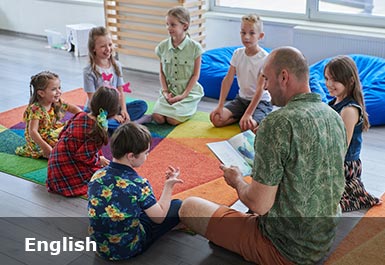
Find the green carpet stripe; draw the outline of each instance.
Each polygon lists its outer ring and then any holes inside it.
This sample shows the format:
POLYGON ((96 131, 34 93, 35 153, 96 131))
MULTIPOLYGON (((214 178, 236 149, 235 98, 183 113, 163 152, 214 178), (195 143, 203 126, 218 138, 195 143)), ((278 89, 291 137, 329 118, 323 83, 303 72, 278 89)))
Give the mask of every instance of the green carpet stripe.
MULTIPOLYGON (((212 164, 220 164, 207 148, 204 139, 226 139, 240 132, 237 124, 223 128, 214 128, 210 122, 208 113, 198 111, 190 120, 178 126, 174 126, 166 124, 159 125, 154 123, 146 124, 153 138, 153 147, 151 157, 147 163, 137 170, 148 170, 145 175, 147 177, 154 175, 152 184, 160 191, 164 184, 164 180, 159 178, 159 174, 162 174, 169 164, 175 162, 181 169, 186 178, 186 183, 185 187, 180 187, 182 191, 214 179, 221 175, 218 171, 218 165, 211 171, 212 164), (160 144, 164 141, 170 145, 166 146, 160 144), (156 184, 158 179, 161 184, 156 184)), ((21 157, 14 154, 16 147, 26 144, 22 130, 8 129, 0 125, 0 171, 13 175, 38 184, 45 185, 47 174, 47 159, 36 159, 21 157)), ((154 102, 148 102, 148 114, 152 113, 154 102)), ((127 97, 127 102, 135 100, 127 97)))
POLYGON ((8 154, 4 153, 0 153, 0 160, 1 162, 0 171, 13 175, 19 176, 23 175, 32 171, 35 171, 47 167, 47 160, 43 159, 34 159, 22 157, 15 155, 8 154))
POLYGON ((25 144, 25 139, 16 133, 11 130, 5 130, 0 133, 0 151, 1 153, 14 154, 15 152, 16 147, 20 146, 25 144))
POLYGON ((46 180, 47 176, 47 169, 46 167, 35 171, 34 171, 24 174, 21 177, 23 178, 39 184, 44 185, 45 185, 46 180))

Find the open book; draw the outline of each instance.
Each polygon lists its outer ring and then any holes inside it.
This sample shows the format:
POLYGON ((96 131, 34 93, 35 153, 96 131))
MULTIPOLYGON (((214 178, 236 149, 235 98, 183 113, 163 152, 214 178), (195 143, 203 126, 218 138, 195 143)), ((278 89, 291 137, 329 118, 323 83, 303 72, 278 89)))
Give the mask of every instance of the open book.
POLYGON ((217 142, 207 143, 207 145, 223 164, 227 166, 238 166, 244 177, 250 175, 252 171, 252 167, 254 159, 254 144, 255 134, 251 130, 247 130, 238 134, 227 140, 217 142))

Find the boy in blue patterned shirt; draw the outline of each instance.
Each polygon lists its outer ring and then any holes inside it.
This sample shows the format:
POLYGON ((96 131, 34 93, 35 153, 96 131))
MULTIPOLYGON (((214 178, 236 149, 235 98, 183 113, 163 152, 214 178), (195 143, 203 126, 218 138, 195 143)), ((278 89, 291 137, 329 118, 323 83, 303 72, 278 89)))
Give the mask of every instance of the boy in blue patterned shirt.
POLYGON ((152 243, 179 223, 178 213, 182 201, 171 199, 173 187, 177 183, 184 183, 179 177, 179 168, 169 167, 166 173, 166 179, 160 199, 157 201, 148 180, 138 175, 134 168, 142 165, 145 161, 150 149, 151 135, 145 126, 134 123, 128 123, 118 127, 111 138, 111 148, 113 159, 109 165, 94 174, 88 186, 88 213, 90 221, 89 234, 98 246, 97 252, 102 257, 109 260, 119 260, 128 259, 144 252, 152 243))

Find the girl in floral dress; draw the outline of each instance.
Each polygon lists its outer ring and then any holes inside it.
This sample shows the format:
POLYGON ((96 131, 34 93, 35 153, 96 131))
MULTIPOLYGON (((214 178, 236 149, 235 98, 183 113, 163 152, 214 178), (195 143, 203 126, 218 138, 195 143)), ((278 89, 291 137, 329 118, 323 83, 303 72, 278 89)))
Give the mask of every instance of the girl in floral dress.
POLYGON ((34 158, 39 158, 41 157, 48 158, 52 149, 57 142, 59 133, 63 126, 60 120, 64 115, 66 111, 76 114, 82 110, 79 107, 62 101, 60 97, 62 93, 59 76, 57 74, 47 71, 43 71, 31 77, 30 86, 30 101, 24 113, 23 118, 26 124, 25 135, 26 144, 16 148, 15 152, 17 155, 34 158))

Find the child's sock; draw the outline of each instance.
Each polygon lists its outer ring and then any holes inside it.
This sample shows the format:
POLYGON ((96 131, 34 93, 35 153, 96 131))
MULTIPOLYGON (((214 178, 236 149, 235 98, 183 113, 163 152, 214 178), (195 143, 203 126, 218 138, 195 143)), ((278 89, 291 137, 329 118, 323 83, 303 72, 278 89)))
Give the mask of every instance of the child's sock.
POLYGON ((144 115, 140 118, 134 121, 137 123, 140 124, 144 124, 152 122, 152 116, 150 115, 144 114, 146 115, 144 115))

